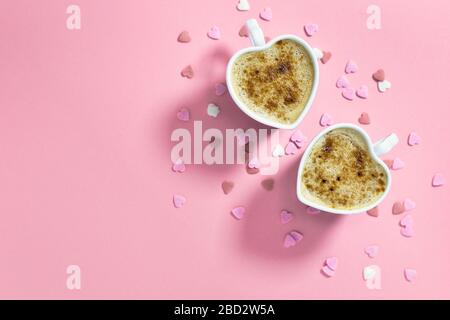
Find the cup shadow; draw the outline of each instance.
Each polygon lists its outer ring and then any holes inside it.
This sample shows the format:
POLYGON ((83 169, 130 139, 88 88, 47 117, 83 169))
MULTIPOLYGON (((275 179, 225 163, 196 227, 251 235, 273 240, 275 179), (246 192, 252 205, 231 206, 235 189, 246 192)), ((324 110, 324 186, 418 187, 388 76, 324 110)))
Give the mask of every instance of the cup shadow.
POLYGON ((247 216, 241 221, 244 225, 241 237, 241 248, 246 252, 264 259, 301 259, 318 250, 322 243, 326 242, 330 233, 345 217, 324 212, 314 215, 306 213, 307 206, 299 202, 296 195, 297 171, 300 160, 293 162, 281 172, 274 176, 261 176, 261 181, 272 177, 275 181, 275 186, 272 191, 268 191, 259 186, 251 202, 246 205, 247 216), (299 231, 305 237, 295 247, 284 248, 283 243, 285 235, 292 230, 299 231), (288 223, 283 225, 280 220, 280 214, 283 209, 294 213, 294 219, 288 223), (272 198, 277 200, 275 205, 270 204, 272 198), (284 207, 278 207, 278 203, 283 203, 284 207))

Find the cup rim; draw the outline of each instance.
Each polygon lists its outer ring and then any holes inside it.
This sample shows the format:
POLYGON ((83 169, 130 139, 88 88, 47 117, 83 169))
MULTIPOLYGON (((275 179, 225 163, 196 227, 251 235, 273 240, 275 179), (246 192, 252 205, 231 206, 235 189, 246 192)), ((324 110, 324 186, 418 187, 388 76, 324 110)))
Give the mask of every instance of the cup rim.
POLYGON ((236 105, 248 116, 258 122, 271 127, 281 129, 286 129, 288 130, 296 128, 305 117, 309 111, 316 95, 319 81, 319 67, 317 59, 312 48, 306 41, 295 35, 285 34, 274 38, 268 42, 263 46, 253 46, 239 50, 232 56, 228 63, 226 73, 226 80, 229 94, 236 105), (260 115, 249 108, 246 104, 241 101, 239 96, 235 93, 232 82, 232 68, 236 59, 246 53, 262 51, 267 49, 280 40, 285 40, 287 39, 292 40, 303 46, 311 58, 314 72, 314 77, 312 89, 307 102, 303 110, 297 119, 293 123, 287 124, 272 120, 260 115))
POLYGON ((389 192, 391 187, 391 173, 387 165, 381 160, 379 156, 375 154, 374 148, 374 144, 365 130, 358 126, 350 123, 340 123, 329 127, 319 132, 309 144, 302 156, 297 173, 297 186, 296 184, 297 197, 299 201, 306 205, 325 212, 343 215, 350 215, 359 214, 374 208, 380 204, 385 199, 389 192), (369 147, 369 152, 373 160, 374 160, 384 168, 387 179, 386 188, 382 196, 376 201, 365 207, 350 210, 336 209, 320 204, 310 200, 303 196, 302 191, 302 182, 301 173, 302 173, 307 159, 308 159, 313 147, 319 139, 327 133, 338 128, 347 128, 355 130, 361 134, 369 147))

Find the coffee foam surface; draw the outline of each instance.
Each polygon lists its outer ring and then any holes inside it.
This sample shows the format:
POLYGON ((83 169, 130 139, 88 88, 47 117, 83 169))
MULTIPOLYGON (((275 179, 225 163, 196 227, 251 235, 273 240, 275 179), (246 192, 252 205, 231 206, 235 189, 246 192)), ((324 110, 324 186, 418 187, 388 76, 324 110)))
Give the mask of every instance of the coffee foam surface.
POLYGON ((233 86, 242 101, 253 111, 267 118, 286 124, 290 124, 296 121, 308 102, 312 89, 314 77, 314 71, 311 59, 305 48, 297 42, 290 40, 280 40, 264 51, 250 52, 239 57, 233 65, 233 86))
POLYGON ((384 194, 387 184, 387 178, 384 168, 371 157, 367 144, 363 136, 355 130, 347 128, 331 130, 315 144, 306 162, 302 173, 301 186, 302 192, 309 200, 335 209, 351 210, 365 207, 377 201, 384 194))

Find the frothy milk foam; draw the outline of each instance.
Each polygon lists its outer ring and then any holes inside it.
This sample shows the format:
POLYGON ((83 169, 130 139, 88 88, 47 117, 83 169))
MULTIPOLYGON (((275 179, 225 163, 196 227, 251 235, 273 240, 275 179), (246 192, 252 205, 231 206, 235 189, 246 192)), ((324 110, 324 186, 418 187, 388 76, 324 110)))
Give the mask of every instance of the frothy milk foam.
POLYGON ((377 201, 384 194, 387 184, 387 179, 384 168, 371 157, 367 144, 362 135, 354 129, 340 128, 331 131, 324 135, 313 147, 302 172, 302 193, 311 201, 336 209, 351 210, 365 207, 377 201))
POLYGON ((295 122, 305 107, 311 94, 314 78, 314 68, 309 54, 302 45, 292 40, 280 40, 264 51, 250 52, 239 57, 235 62, 232 69, 233 79, 233 86, 242 101, 253 111, 265 117, 282 123, 289 124, 295 122))

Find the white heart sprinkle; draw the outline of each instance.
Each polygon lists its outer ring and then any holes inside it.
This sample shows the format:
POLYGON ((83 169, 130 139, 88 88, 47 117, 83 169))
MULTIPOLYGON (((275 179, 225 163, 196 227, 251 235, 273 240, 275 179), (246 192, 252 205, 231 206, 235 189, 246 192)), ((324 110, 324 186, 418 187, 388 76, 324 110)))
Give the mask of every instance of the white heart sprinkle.
POLYGON ((209 116, 216 118, 219 114, 220 112, 220 108, 216 105, 211 103, 211 104, 208 105, 207 112, 209 116))
POLYGON ((385 81, 381 81, 377 82, 378 90, 383 93, 386 91, 391 88, 391 83, 387 80, 383 80, 385 81))
POLYGON ((237 9, 240 11, 246 11, 250 10, 250 5, 247 0, 240 0, 237 6, 237 9))
POLYGON ((363 273, 364 280, 366 280, 373 279, 375 276, 377 271, 375 267, 373 266, 368 266, 364 268, 363 273))
POLYGON ((279 145, 276 145, 278 146, 274 146, 276 147, 274 148, 272 153, 273 157, 280 157, 284 155, 285 153, 283 146, 279 145))

